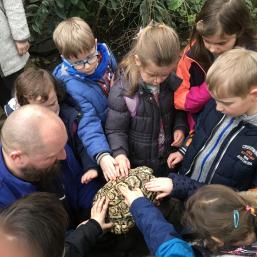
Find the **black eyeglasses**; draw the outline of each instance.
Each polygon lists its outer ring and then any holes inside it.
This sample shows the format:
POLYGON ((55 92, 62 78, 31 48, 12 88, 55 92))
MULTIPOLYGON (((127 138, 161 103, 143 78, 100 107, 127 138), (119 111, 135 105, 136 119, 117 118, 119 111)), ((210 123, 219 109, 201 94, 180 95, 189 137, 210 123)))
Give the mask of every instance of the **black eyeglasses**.
POLYGON ((71 63, 72 67, 79 70, 79 69, 83 69, 84 68, 86 64, 92 65, 93 64, 97 61, 99 54, 97 50, 96 51, 96 52, 86 58, 87 59, 77 61, 73 63, 71 63))

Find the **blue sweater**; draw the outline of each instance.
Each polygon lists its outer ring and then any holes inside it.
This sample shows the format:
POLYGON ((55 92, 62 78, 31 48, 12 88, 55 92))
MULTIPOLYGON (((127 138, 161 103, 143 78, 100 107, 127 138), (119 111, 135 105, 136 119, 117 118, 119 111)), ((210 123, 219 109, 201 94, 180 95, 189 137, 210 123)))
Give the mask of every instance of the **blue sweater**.
POLYGON ((93 198, 95 194, 100 187, 99 182, 95 180, 86 185, 82 185, 80 182, 82 171, 81 167, 76 160, 70 148, 66 145, 65 149, 67 157, 66 160, 60 161, 60 177, 57 179, 59 183, 55 186, 44 190, 40 189, 37 184, 33 184, 24 180, 20 179, 12 174, 8 169, 4 161, 2 151, 2 146, 0 149, 0 208, 10 205, 18 199, 22 197, 38 191, 45 191, 54 193, 58 196, 60 200, 66 199, 68 206, 68 210, 71 215, 77 215, 79 210, 87 209, 86 210, 91 208, 93 198))
POLYGON ((101 79, 109 65, 114 73, 116 67, 116 62, 114 57, 105 44, 98 44, 98 50, 102 54, 102 59, 94 74, 88 76, 73 69, 65 60, 55 68, 53 75, 59 80, 63 81, 65 86, 66 91, 70 97, 75 107, 79 109, 82 114, 78 126, 78 135, 92 160, 94 160, 97 154, 104 152, 111 152, 111 151, 104 132, 104 128, 107 112, 107 97, 96 80, 101 80, 101 79))

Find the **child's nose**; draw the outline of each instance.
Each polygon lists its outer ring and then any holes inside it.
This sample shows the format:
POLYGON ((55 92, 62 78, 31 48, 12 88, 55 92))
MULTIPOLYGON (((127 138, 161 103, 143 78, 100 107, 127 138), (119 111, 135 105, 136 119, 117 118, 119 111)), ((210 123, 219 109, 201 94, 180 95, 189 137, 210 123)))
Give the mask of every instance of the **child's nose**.
POLYGON ((161 81, 161 77, 157 76, 156 76, 154 80, 154 82, 157 86, 158 85, 163 81, 161 81))
POLYGON ((210 45, 209 47, 209 51, 214 54, 217 54, 218 52, 218 47, 214 45, 210 45))

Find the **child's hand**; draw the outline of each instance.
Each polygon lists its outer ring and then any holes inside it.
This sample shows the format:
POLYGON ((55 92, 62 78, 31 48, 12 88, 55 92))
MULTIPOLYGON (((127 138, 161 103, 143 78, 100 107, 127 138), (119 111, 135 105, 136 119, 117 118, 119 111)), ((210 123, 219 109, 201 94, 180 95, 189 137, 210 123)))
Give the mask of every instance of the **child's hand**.
POLYGON ((112 227, 112 223, 105 223, 105 218, 108 207, 109 201, 104 197, 102 198, 97 200, 93 206, 91 210, 91 218, 97 221, 103 230, 107 229, 112 227))
POLYGON ((104 177, 105 177, 106 181, 112 180, 116 180, 116 179, 119 175, 119 170, 118 165, 116 161, 112 156, 108 154, 102 157, 99 163, 102 169, 104 177))
POLYGON ((30 46, 29 42, 27 41, 29 40, 24 40, 26 41, 15 41, 16 48, 19 55, 21 56, 27 53, 30 46))
POLYGON ((82 177, 81 178, 81 182, 82 184, 86 184, 88 183, 95 178, 98 177, 98 173, 97 170, 91 169, 87 171, 86 171, 82 177))
POLYGON ((134 201, 135 200, 139 198, 144 196, 142 192, 139 188, 134 189, 133 191, 129 189, 126 185, 122 185, 118 187, 119 190, 125 198, 125 200, 126 204, 130 207, 131 205, 134 201))
POLYGON ((156 198, 157 200, 165 197, 171 194, 173 188, 173 184, 171 179, 170 178, 160 177, 161 178, 156 178, 149 180, 151 181, 145 184, 145 188, 149 191, 155 192, 159 192, 156 198))
POLYGON ((171 145, 172 146, 176 147, 180 147, 182 144, 184 140, 185 136, 183 131, 181 130, 175 130, 174 133, 174 140, 171 145))
POLYGON ((184 157, 178 150, 177 152, 171 153, 168 158, 167 160, 167 164, 169 168, 174 168, 176 164, 180 163, 183 159, 184 157))
POLYGON ((119 169, 121 177, 127 177, 129 172, 129 170, 131 166, 130 167, 130 162, 128 158, 123 154, 119 154, 119 155, 115 157, 115 159, 118 164, 119 169))

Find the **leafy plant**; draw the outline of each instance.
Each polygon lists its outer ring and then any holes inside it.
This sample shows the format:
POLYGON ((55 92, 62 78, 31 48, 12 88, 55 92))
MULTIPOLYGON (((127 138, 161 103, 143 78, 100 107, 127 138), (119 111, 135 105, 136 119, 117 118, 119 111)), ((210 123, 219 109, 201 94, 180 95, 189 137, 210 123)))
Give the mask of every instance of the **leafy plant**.
MULTIPOLYGON (((52 32, 56 26, 61 20, 74 16, 78 16, 86 20, 92 28, 96 36, 102 41, 109 43, 117 55, 121 55, 127 51, 136 30, 141 26, 145 26, 152 20, 163 22, 170 25, 176 29, 183 42, 187 39, 196 15, 200 10, 205 0, 94 0, 28 0, 25 5, 28 21, 32 35, 32 40, 37 40, 38 38, 51 37, 52 32)), ((252 12, 257 24, 257 0, 245 0, 252 12)))
POLYGON ((25 5, 26 14, 28 21, 32 34, 32 41, 36 39, 40 35, 46 37, 50 35, 54 29, 57 23, 58 23, 62 20, 72 16, 79 16, 83 18, 90 16, 90 14, 85 3, 79 0, 28 0, 25 5))

